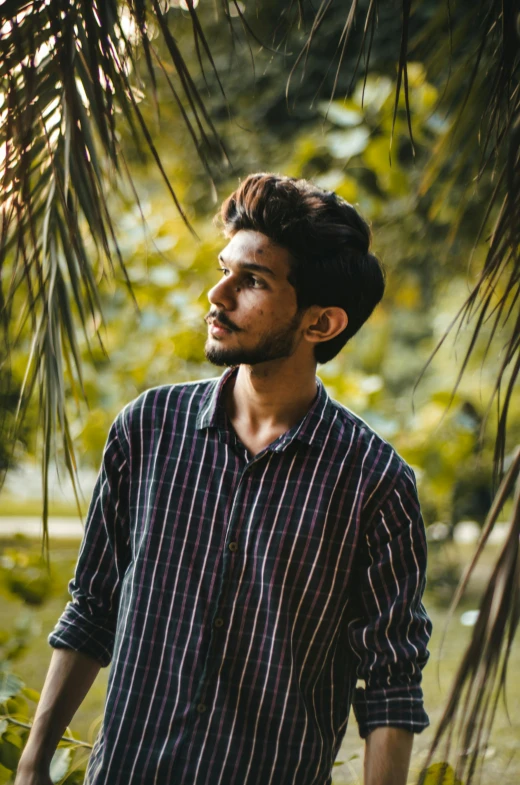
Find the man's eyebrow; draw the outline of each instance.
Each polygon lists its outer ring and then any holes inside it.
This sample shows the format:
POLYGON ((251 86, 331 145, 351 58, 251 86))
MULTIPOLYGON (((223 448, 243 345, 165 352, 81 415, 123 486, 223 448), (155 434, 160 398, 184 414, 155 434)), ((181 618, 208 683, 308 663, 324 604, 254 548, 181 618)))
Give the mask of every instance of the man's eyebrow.
MULTIPOLYGON (((269 267, 259 264, 255 262, 244 262, 240 261, 235 264, 239 269, 244 270, 266 274, 275 280, 277 276, 269 267)), ((224 259, 220 253, 218 259, 222 264, 226 264, 224 259)))

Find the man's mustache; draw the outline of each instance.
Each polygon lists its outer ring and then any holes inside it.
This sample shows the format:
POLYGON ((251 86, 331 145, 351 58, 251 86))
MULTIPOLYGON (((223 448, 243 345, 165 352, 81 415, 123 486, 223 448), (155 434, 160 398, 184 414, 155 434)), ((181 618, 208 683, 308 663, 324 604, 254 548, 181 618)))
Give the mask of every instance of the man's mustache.
POLYGON ((208 323, 214 320, 218 321, 221 325, 233 331, 241 331, 224 313, 210 311, 204 318, 205 322, 208 323))

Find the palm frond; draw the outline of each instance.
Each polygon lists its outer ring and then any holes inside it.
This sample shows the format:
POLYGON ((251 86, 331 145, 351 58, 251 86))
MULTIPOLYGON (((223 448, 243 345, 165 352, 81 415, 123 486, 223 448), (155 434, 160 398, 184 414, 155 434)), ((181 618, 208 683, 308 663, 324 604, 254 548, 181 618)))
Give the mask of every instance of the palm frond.
MULTIPOLYGON (((163 34, 180 86, 180 94, 170 79, 169 84, 195 148, 210 177, 213 166, 227 160, 225 151, 158 1, 131 0, 120 4, 116 0, 64 2, 60 0, 7 0, 0 5, 0 91, 4 99, 0 112, 0 179, 2 190, 0 245, 1 322, 4 335, 2 365, 7 368, 13 343, 30 337, 31 347, 18 410, 18 429, 38 388, 43 432, 44 547, 47 543, 48 479, 50 462, 59 448, 74 483, 75 461, 65 397, 68 387, 76 399, 84 395, 75 321, 79 321, 88 345, 91 324, 102 325, 98 268, 102 277, 112 276, 119 268, 131 289, 108 205, 109 183, 125 181, 129 174, 117 136, 118 110, 132 133, 139 154, 151 155, 182 218, 190 225, 165 170, 140 107, 140 94, 130 74, 137 78, 141 51, 152 91, 156 85, 154 59, 163 64, 150 42, 150 16, 163 34), (85 246, 87 236, 98 253, 94 260, 85 246)), ((191 2, 189 6, 201 67, 203 56, 217 73, 209 47, 191 2)))
POLYGON ((444 739, 443 752, 447 760, 454 745, 457 749, 456 775, 466 782, 471 782, 486 750, 499 698, 504 697, 507 669, 513 641, 520 619, 520 451, 518 448, 497 494, 483 530, 475 555, 466 569, 451 606, 450 618, 457 606, 482 553, 505 502, 514 489, 515 499, 508 532, 480 604, 479 613, 470 641, 461 661, 424 767, 423 777, 434 755, 444 739))

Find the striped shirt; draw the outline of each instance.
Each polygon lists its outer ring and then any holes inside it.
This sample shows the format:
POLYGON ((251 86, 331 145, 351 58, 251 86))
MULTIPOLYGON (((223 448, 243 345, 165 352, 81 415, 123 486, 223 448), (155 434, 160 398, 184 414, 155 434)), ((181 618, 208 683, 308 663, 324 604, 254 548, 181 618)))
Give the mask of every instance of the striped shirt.
POLYGON ((417 733, 428 725, 420 684, 431 626, 421 602, 425 581, 426 544, 413 473, 392 447, 347 409, 330 398, 319 378, 317 396, 303 420, 253 457, 236 437, 222 402, 222 387, 237 369, 229 369, 219 378, 150 389, 123 409, 110 430, 74 577, 69 586, 72 598, 49 638, 50 645, 80 651, 111 667, 103 723, 88 764, 86 781, 90 785, 330 785, 332 767, 344 735, 352 702, 362 737, 378 726, 395 726, 417 733))

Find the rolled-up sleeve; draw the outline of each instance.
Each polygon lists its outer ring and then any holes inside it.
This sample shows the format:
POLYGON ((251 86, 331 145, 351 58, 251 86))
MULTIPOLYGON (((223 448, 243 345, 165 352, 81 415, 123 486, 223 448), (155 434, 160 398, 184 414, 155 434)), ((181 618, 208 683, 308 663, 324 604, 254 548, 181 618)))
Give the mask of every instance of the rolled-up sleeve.
POLYGON ((110 664, 113 650, 119 602, 121 583, 130 559, 128 515, 129 472, 127 457, 128 453, 120 415, 111 427, 104 450, 102 463, 88 512, 85 529, 74 577, 69 584, 69 592, 72 597, 48 639, 51 647, 72 649, 91 656, 103 666, 110 664))
POLYGON ((357 675, 366 685, 355 690, 353 706, 360 734, 364 738, 377 727, 391 726, 418 733, 430 724, 423 705, 421 672, 428 659, 427 645, 431 634, 431 623, 422 604, 426 567, 426 539, 413 474, 404 464, 393 486, 365 528, 357 591, 355 617, 349 623, 349 641, 358 661, 357 675))

